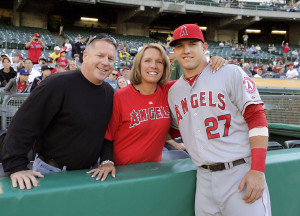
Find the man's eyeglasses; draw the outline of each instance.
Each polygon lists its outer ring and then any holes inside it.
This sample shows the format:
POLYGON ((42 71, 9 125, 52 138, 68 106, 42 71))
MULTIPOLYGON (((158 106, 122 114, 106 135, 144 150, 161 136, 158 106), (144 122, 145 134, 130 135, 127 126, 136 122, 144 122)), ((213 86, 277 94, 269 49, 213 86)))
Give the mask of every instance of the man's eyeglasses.
POLYGON ((118 74, 111 74, 114 76, 118 76, 118 74))
POLYGON ((99 34, 95 36, 94 36, 88 41, 87 46, 93 42, 93 41, 97 39, 101 40, 102 39, 106 39, 106 38, 110 40, 111 40, 112 44, 113 43, 116 47, 117 45, 116 39, 110 36, 111 35, 103 34, 99 34))

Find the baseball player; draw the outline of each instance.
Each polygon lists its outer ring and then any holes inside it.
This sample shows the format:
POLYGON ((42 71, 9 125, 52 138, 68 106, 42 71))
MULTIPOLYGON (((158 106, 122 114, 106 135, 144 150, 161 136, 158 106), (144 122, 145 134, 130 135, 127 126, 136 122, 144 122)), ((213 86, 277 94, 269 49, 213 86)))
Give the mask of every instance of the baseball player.
POLYGON ((263 104, 254 83, 239 66, 227 65, 221 68, 219 73, 212 73, 203 53, 208 49, 199 26, 192 24, 185 24, 175 30, 170 46, 174 47, 174 53, 182 68, 184 74, 169 90, 168 100, 173 120, 171 125, 179 129, 186 147, 193 161, 197 166, 197 184, 195 204, 195 210, 196 216, 212 215, 217 216, 256 216, 271 215, 269 195, 264 175, 266 154, 268 141, 268 131, 266 117, 262 104, 263 104))

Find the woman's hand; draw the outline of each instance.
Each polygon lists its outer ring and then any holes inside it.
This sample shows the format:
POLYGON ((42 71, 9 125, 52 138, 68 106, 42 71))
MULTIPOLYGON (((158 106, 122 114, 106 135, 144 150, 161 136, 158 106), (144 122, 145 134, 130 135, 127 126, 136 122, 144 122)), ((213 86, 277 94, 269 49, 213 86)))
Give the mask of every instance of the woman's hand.
POLYGON ((209 62, 211 68, 211 72, 215 73, 217 71, 222 67, 223 67, 223 66, 228 64, 228 61, 223 58, 219 56, 215 56, 211 57, 211 58, 209 62))
POLYGON ((112 161, 111 163, 110 163, 100 164, 98 167, 98 168, 88 171, 87 174, 91 174, 92 172, 92 176, 91 177, 93 178, 97 176, 96 180, 98 181, 99 180, 104 181, 110 172, 113 178, 115 178, 116 173, 116 169, 112 161), (102 176, 102 180, 101 178, 102 176))

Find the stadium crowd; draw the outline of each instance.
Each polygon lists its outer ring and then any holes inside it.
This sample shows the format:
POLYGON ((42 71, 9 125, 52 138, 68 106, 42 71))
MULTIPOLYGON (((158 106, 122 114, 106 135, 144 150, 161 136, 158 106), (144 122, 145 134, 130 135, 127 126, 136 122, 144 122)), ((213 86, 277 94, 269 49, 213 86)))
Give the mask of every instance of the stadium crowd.
MULTIPOLYGON (((86 38, 78 34, 71 43, 67 37, 61 46, 55 46, 52 53, 48 57, 43 56, 43 52, 45 45, 40 34, 35 33, 32 38, 25 46, 28 50, 28 58, 25 59, 21 54, 16 54, 12 59, 6 54, 1 54, 0 71, 0 87, 2 87, 1 93, 3 99, 3 94, 31 92, 32 90, 51 74, 72 70, 80 69, 82 62, 82 56, 87 43, 90 38, 86 38), (10 87, 6 88, 8 82, 10 87)), ((248 44, 248 34, 243 35, 243 44, 239 44, 236 40, 226 41, 221 41, 219 44, 220 47, 231 47, 237 54, 237 56, 231 56, 227 58, 228 64, 232 64, 242 67, 250 77, 263 78, 299 79, 299 55, 297 49, 291 50, 287 42, 282 42, 282 46, 283 52, 282 59, 270 59, 267 64, 259 63, 258 64, 251 61, 245 62, 244 58, 245 54, 249 53, 259 55, 262 50, 259 44, 248 44), (288 53, 293 54, 290 63, 287 58, 288 53)), ((126 46, 124 42, 120 41, 117 48, 118 66, 110 76, 105 81, 109 83, 116 90, 129 83, 129 74, 133 64, 133 60, 135 56, 146 44, 142 44, 137 48, 131 42, 126 46)), ((169 34, 165 42, 158 42, 165 50, 169 58, 171 65, 170 70, 171 76, 171 80, 177 79, 183 74, 180 66, 174 58, 169 43, 173 36, 169 34)), ((266 51, 272 53, 278 51, 274 44, 269 44, 266 51)))

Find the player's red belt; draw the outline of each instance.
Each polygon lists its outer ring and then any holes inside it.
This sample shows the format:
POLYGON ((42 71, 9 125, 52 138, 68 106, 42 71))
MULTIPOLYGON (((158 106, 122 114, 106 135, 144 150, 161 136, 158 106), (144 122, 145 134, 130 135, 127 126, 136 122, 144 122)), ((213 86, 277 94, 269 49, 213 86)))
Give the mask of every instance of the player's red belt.
POLYGON ((221 170, 232 168, 232 167, 246 163, 245 159, 239 159, 232 162, 226 163, 217 163, 209 165, 203 165, 201 166, 202 168, 207 169, 213 172, 218 171, 223 171, 221 170))

